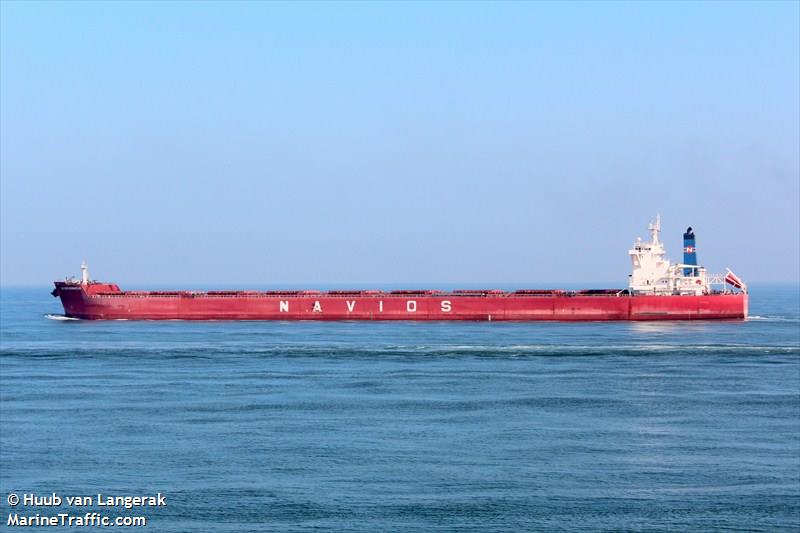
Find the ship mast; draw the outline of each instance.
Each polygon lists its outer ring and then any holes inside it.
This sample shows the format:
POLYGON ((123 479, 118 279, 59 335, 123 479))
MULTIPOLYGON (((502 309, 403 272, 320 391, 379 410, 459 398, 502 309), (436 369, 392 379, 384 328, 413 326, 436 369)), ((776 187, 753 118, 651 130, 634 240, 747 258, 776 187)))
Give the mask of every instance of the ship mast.
POLYGON ((659 246, 659 234, 661 229, 660 214, 657 214, 656 218, 654 223, 649 223, 649 229, 651 233, 651 239, 653 247, 659 246))
POLYGON ((81 265, 82 279, 82 284, 84 285, 88 285, 89 283, 89 276, 88 265, 86 261, 87 260, 84 260, 81 265))

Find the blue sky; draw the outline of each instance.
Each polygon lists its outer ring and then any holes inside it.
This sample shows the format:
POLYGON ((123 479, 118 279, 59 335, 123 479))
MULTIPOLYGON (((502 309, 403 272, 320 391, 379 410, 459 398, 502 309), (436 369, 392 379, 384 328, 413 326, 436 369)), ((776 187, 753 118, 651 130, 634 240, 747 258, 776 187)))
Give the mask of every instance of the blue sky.
POLYGON ((43 284, 77 271, 81 260, 88 259, 94 276, 123 284, 231 284, 514 283, 605 281, 624 286, 630 269, 627 249, 657 211, 663 215, 665 241, 673 259, 680 259, 681 233, 689 224, 697 231, 699 261, 715 272, 729 266, 748 281, 798 281, 800 215, 800 12, 797 3, 292 3, 3 3, 0 13, 0 284, 43 284))

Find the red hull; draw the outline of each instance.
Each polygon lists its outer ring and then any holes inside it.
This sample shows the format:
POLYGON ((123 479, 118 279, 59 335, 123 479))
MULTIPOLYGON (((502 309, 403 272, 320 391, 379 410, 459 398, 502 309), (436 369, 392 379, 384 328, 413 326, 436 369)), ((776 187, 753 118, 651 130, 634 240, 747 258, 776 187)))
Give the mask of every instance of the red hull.
POLYGON ((116 285, 100 283, 80 284, 57 281, 54 295, 60 296, 67 316, 81 319, 184 320, 441 320, 554 321, 745 319, 748 311, 748 297, 746 293, 724 293, 706 295, 658 296, 629 295, 624 293, 592 294, 588 291, 574 293, 561 291, 469 292, 408 291, 402 294, 373 291, 333 292, 250 292, 244 291, 199 293, 195 292, 141 292, 121 291, 116 285))

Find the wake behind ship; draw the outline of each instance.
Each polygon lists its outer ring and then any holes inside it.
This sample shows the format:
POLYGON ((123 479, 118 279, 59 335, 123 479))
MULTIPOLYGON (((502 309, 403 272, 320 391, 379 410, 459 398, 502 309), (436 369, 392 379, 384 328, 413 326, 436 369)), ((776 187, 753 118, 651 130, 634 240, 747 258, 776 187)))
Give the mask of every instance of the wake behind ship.
POLYGON ((651 237, 649 243, 638 239, 629 252, 632 264, 628 288, 578 291, 523 289, 509 292, 498 290, 407 290, 383 291, 377 290, 293 291, 123 291, 115 284, 91 280, 85 262, 82 266, 82 278, 55 282, 53 296, 60 297, 67 317, 83 319, 202 320, 457 320, 524 321, 556 320, 573 321, 729 319, 745 319, 748 312, 747 286, 728 268, 726 275, 711 275, 697 263, 695 236, 690 226, 684 235, 684 263, 673 264, 669 261, 660 238, 660 216, 649 227, 651 237))

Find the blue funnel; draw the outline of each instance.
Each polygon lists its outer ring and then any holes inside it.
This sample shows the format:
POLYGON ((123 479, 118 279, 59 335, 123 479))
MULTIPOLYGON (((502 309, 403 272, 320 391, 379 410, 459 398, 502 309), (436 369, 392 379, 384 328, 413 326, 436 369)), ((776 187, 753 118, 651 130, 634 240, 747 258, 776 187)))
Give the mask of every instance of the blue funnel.
MULTIPOLYGON (((689 227, 684 234, 683 237, 684 244, 683 245, 684 250, 683 263, 687 265, 697 265, 697 260, 695 240, 695 235, 693 232, 692 227, 689 227)), ((686 276, 693 276, 697 275, 697 269, 691 268, 684 268, 683 273, 686 276)))

